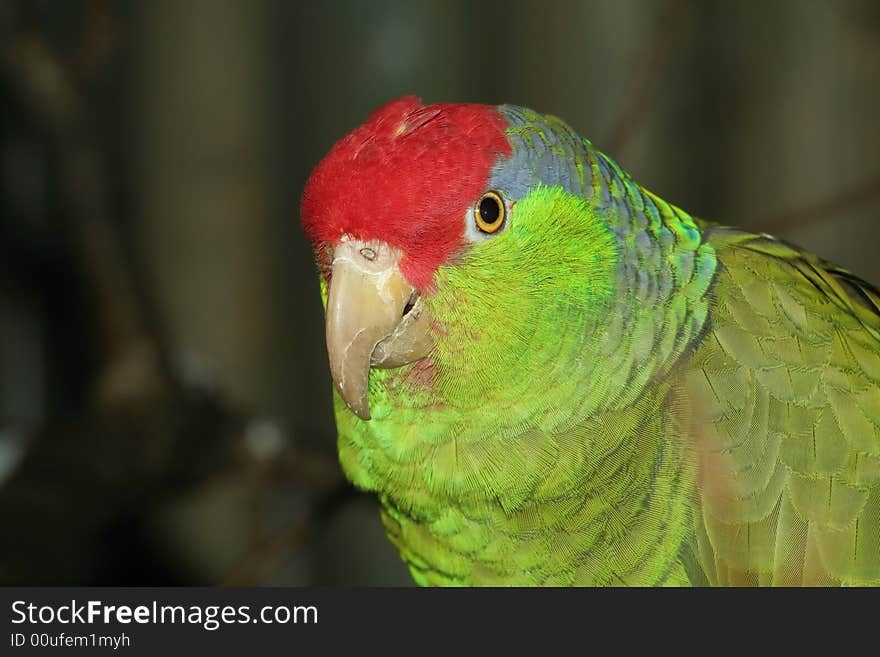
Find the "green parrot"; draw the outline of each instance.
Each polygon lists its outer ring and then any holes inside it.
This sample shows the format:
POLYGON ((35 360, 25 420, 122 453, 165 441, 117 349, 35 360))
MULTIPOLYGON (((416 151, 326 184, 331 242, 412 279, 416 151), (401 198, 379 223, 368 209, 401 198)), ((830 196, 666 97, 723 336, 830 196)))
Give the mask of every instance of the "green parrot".
POLYGON ((857 276, 776 238, 698 220, 646 190, 558 118, 511 105, 423 104, 413 96, 391 101, 333 146, 306 183, 301 209, 304 228, 315 250, 326 311, 326 339, 332 376, 340 462, 356 487, 377 493, 385 529, 419 585, 880 585, 880 292, 857 276))

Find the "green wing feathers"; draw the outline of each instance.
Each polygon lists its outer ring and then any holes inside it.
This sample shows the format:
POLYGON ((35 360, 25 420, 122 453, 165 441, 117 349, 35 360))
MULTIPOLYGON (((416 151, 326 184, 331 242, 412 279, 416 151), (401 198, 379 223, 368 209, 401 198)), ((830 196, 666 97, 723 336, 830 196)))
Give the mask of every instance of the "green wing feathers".
POLYGON ((880 585, 880 292, 848 272, 769 237, 722 228, 706 228, 706 238, 715 246, 720 264, 714 288, 711 323, 687 371, 687 385, 694 402, 696 419, 692 432, 701 459, 696 517, 698 558, 711 584, 811 585, 880 585))

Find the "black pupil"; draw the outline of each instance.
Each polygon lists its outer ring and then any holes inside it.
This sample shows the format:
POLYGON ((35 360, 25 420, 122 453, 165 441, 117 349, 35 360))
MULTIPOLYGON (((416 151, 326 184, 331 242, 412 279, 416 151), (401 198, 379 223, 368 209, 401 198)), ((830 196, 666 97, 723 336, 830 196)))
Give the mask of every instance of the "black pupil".
POLYGON ((481 200, 479 208, 480 217, 484 223, 491 225, 497 222, 500 216, 500 209, 498 200, 492 197, 487 197, 481 200))

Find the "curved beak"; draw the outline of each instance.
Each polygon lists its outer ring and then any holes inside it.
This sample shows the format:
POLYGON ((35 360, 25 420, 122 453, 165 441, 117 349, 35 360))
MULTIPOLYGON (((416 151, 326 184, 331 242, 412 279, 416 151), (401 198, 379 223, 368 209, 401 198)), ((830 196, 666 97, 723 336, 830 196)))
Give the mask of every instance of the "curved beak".
POLYGON ((335 248, 332 264, 326 315, 326 339, 332 378, 340 395, 352 411, 362 419, 370 420, 369 395, 369 374, 371 365, 379 367, 395 367, 425 357, 431 345, 418 294, 399 271, 400 251, 380 242, 347 239, 335 248))

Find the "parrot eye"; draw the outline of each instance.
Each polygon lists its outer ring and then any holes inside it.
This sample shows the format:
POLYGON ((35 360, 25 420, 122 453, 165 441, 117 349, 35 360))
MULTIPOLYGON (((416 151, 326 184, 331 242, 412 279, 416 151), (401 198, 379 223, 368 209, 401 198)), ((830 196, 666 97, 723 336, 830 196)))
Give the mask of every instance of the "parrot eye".
POLYGON ((476 225, 481 232, 488 234, 492 234, 498 231, 502 227, 505 217, 505 206, 503 201, 498 193, 493 191, 488 191, 479 200, 476 205, 474 214, 476 225))

